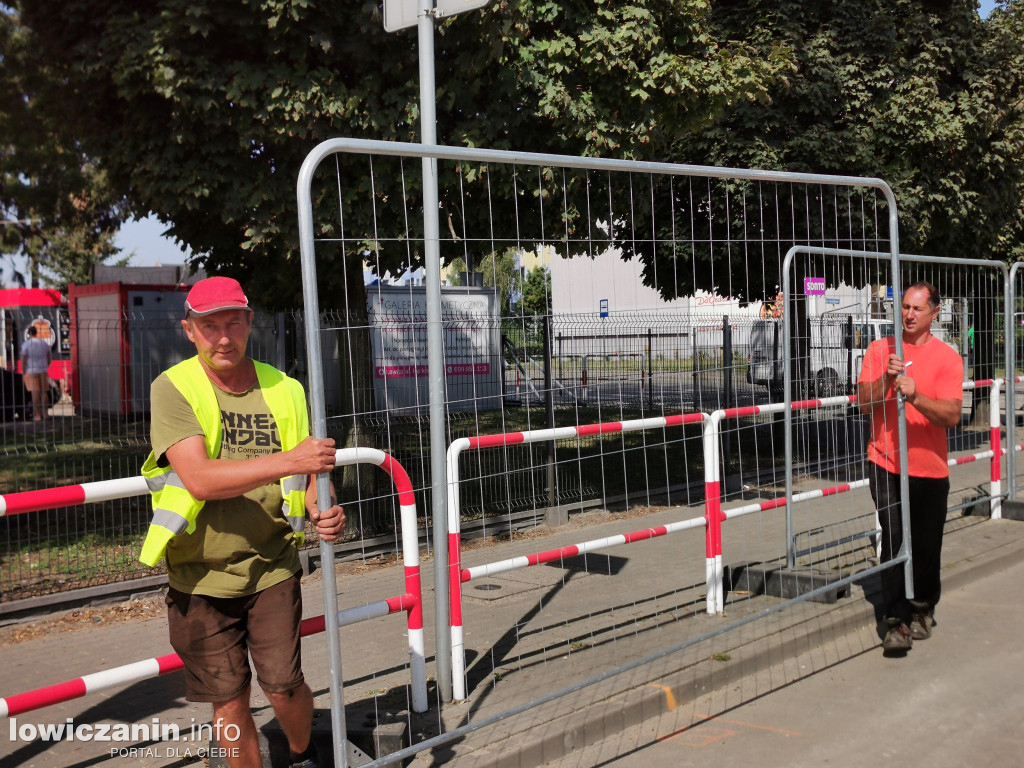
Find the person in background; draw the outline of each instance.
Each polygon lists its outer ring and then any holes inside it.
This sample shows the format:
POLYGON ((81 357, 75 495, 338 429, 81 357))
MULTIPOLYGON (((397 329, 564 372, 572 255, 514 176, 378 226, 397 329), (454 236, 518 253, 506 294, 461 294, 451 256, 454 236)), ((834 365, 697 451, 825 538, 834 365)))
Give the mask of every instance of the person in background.
POLYGON ((316 768, 316 751, 311 739, 313 696, 302 675, 299 628, 302 611, 298 549, 303 540, 307 513, 322 541, 334 541, 344 529, 345 514, 332 500, 322 509, 317 503, 315 478, 335 467, 334 440, 310 438, 305 394, 300 384, 274 368, 246 356, 253 315, 241 286, 234 279, 214 277, 197 282, 187 295, 183 328, 198 354, 164 372, 152 384, 151 452, 142 469, 153 495, 154 513, 139 560, 150 566, 166 560, 169 585, 167 601, 170 642, 185 664, 187 699, 212 702, 215 732, 232 768, 255 768, 261 764, 256 730, 250 707, 251 659, 259 682, 288 740, 293 768, 316 768))
POLYGON ((896 355, 894 337, 874 341, 866 351, 857 391, 859 409, 871 417, 871 437, 868 447, 870 489, 881 527, 881 562, 887 562, 898 554, 903 544, 897 410, 897 396, 905 399, 914 599, 907 601, 903 566, 890 567, 882 572, 883 606, 887 629, 882 648, 889 654, 906 653, 914 641, 930 637, 934 623, 934 610, 940 596, 940 559, 949 488, 947 429, 959 424, 961 418, 963 363, 958 353, 931 333, 931 325, 938 317, 941 298, 936 288, 924 280, 907 287, 902 299, 903 359, 896 355))
POLYGON ((49 389, 48 369, 52 361, 52 351, 49 344, 38 337, 38 329, 32 324, 27 330, 27 338, 23 343, 20 349, 20 359, 24 384, 31 397, 33 408, 33 422, 39 422, 47 419, 47 404, 49 389))

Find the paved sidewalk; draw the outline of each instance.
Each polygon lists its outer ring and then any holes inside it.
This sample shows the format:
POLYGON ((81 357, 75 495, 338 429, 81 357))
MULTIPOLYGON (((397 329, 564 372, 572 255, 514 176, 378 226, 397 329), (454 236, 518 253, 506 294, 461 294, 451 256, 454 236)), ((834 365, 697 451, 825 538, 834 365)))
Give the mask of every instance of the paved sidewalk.
MULTIPOLYGON (((835 645, 853 629, 871 637, 876 623, 871 580, 834 604, 804 602, 774 613, 775 598, 733 593, 723 616, 706 616, 703 603, 704 557, 702 529, 615 549, 562 568, 539 566, 463 585, 470 699, 439 708, 434 684, 430 683, 431 712, 421 716, 407 715, 404 621, 396 615, 341 630, 349 731, 364 733, 378 723, 402 723, 415 741, 489 718, 654 654, 660 657, 614 677, 462 735, 456 742, 416 756, 412 764, 529 768, 559 758, 703 694, 756 677, 766 669, 813 647, 835 645), (713 632, 751 617, 758 617, 713 637, 713 632), (686 641, 692 644, 675 652, 665 651, 686 641)), ((209 720, 209 708, 186 703, 181 673, 173 673, 14 717, 18 725, 88 723, 177 725, 183 738, 172 747, 143 738, 115 744, 81 740, 52 742, 12 740, 9 724, 0 723, 0 766, 47 768, 199 766, 206 741, 183 741, 209 720)), ((164 617, 55 631, 1 648, 0 694, 5 696, 170 652, 164 617)), ((949 590, 1024 560, 1024 523, 960 516, 959 511, 949 516, 944 554, 944 586, 949 590)), ((599 523, 556 530, 548 537, 518 539, 491 547, 466 548, 464 566, 540 551, 702 515, 698 507, 677 507, 638 517, 591 515, 599 523)), ((777 556, 783 511, 728 521, 724 531, 726 564, 777 556)), ((339 575, 342 608, 384 599, 402 592, 401 564, 377 568, 344 567, 339 575)), ((823 512, 835 520, 856 519, 871 507, 865 490, 798 506, 801 531, 823 512)), ((319 724, 329 723, 326 644, 322 634, 304 640, 304 666, 321 711, 319 724)), ((433 681, 432 561, 424 558, 423 573, 428 674, 433 681)), ((303 582, 307 616, 322 614, 321 580, 316 573, 303 582)), ((840 572, 869 566, 864 545, 847 560, 830 564, 840 572)), ((253 697, 258 723, 272 731, 272 715, 257 689, 253 697)), ((978 466, 978 484, 983 483, 987 467, 978 466)))
POLYGON ((743 680, 740 685, 714 691, 549 764, 549 768, 703 768, 707 766, 757 766, 761 768, 858 768, 878 762, 934 768, 959 768, 978 765, 1019 766, 1024 745, 1020 714, 1024 706, 1024 688, 1011 682, 1016 671, 1024 667, 1024 612, 1006 608, 1007 597, 1024 593, 1024 561, 944 593, 932 638, 917 642, 904 657, 882 658, 873 628, 850 632, 840 643, 814 648, 743 680))

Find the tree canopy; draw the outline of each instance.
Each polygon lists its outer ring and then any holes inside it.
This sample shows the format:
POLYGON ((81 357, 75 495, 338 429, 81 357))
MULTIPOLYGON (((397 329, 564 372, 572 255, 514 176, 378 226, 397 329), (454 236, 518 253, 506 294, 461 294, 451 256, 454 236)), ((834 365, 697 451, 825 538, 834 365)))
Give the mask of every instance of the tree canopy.
MULTIPOLYGON (((18 0, 26 24, 32 31, 32 53, 60 80, 64 96, 58 110, 90 156, 100 159, 113 187, 127 193, 136 214, 152 212, 171 223, 170 234, 197 254, 209 269, 247 278, 253 294, 268 307, 296 304, 299 271, 280 268, 298 255, 294 184, 304 155, 321 140, 342 136, 395 140, 417 140, 419 115, 415 30, 385 34, 377 2, 316 3, 312 0, 71 0, 18 0)), ((656 157, 682 133, 706 124, 728 105, 764 98, 773 81, 789 69, 786 48, 770 45, 755 48, 739 38, 716 38, 707 22, 707 0, 645 0, 628 3, 541 0, 501 1, 440 23, 436 38, 439 143, 637 158, 656 157)), ((326 276, 328 297, 344 293, 343 278, 326 276)), ((405 252, 386 255, 385 268, 401 268, 405 252)), ((354 269, 362 254, 349 253, 354 269)))
POLYGON ((550 267, 542 266, 529 271, 526 275, 521 288, 522 297, 520 302, 522 315, 547 315, 551 313, 551 280, 550 267))
MULTIPOLYGON (((1002 2, 987 20, 979 20, 973 0, 863 2, 700 0, 576 3, 569 0, 502 0, 439 23, 436 38, 438 140, 444 144, 882 177, 893 185, 900 206, 904 249, 1011 259, 1020 254, 1023 203, 1021 1, 1002 2)), ((20 0, 11 4, 25 24, 18 61, 50 95, 35 110, 79 163, 126 197, 133 214, 157 213, 208 269, 245 278, 255 298, 268 307, 295 306, 298 298, 297 242, 294 182, 307 151, 324 139, 343 136, 414 142, 420 136, 415 31, 384 32, 377 2, 316 3, 312 0, 65 0, 20 0)), ((352 249, 348 270, 324 270, 324 299, 341 307, 349 289, 359 292, 362 252, 352 249)), ((636 245, 623 251, 646 259, 649 279, 673 273, 673 261, 711 259, 711 253, 680 254, 636 245)), ((722 273, 694 267, 694 284, 658 282, 666 297, 721 287, 722 273)), ((404 198, 380 196, 380 213, 409 218, 418 193, 413 179, 404 198)), ((398 271, 417 255, 396 247, 376 253, 378 268, 398 271)), ((778 276, 768 269, 744 295, 772 294, 778 276)), ((441 200, 449 222, 480 214, 441 200)), ((461 181, 443 168, 442 188, 456 188, 461 181)), ((365 178, 349 193, 353 198, 370 195, 365 178)), ((18 131, 9 121, 2 135, 18 131)))
MULTIPOLYGON (((480 275, 483 286, 497 288, 503 317, 510 318, 547 315, 551 310, 551 286, 550 267, 538 266, 530 270, 525 270, 519 266, 519 252, 512 247, 493 252, 479 260, 475 270, 480 275)), ((456 257, 451 263, 452 283, 460 286, 467 266, 463 257, 456 257)))
POLYGON ((123 197, 109 184, 106 173, 66 131, 60 111, 63 102, 61 82, 44 60, 36 59, 30 32, 21 25, 18 15, 11 9, 0 6, 0 79, 5 85, 0 91, 0 215, 3 221, 0 242, 3 252, 24 256, 29 264, 25 282, 37 287, 44 281, 62 288, 70 282, 89 282, 92 264, 103 262, 117 253, 112 240, 126 213, 123 197))
MULTIPOLYGON (((793 50, 795 74, 771 87, 765 100, 736 102, 702 130, 677 136, 668 155, 674 161, 746 168, 877 177, 892 185, 900 211, 902 252, 1014 260, 1024 250, 1024 119, 1024 86, 1022 2, 1002 3, 985 22, 978 17, 974 0, 950 0, 928 3, 900 0, 848 3, 835 0, 756 2, 752 0, 725 0, 715 3, 710 19, 716 37, 754 40, 765 49, 784 46, 793 50)), ((754 272, 738 259, 730 276, 699 268, 691 271, 695 285, 664 281, 658 286, 666 297, 684 295, 695 288, 718 289, 725 284, 745 286, 749 298, 775 296, 779 264, 770 263, 754 272)), ((673 274, 672 261, 678 254, 645 255, 648 276, 673 274)), ((800 218, 788 209, 771 211, 781 221, 800 218)), ((718 211, 718 227, 726 226, 729 211, 718 211)))

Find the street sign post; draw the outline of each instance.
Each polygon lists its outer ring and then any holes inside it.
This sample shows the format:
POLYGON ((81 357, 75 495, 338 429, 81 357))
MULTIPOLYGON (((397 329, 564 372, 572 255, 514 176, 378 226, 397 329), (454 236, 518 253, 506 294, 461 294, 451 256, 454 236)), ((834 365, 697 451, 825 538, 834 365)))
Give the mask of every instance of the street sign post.
MULTIPOLYGON (((444 564, 448 558, 445 456, 447 449, 445 398, 444 344, 441 311, 437 159, 424 156, 422 160, 423 183, 424 255, 426 273, 428 393, 430 422, 433 539, 435 563, 444 564)), ((417 27, 421 128, 421 143, 425 146, 436 146, 436 97, 434 47, 434 19, 486 6, 489 0, 384 0, 384 28, 389 32, 413 26, 417 27)), ((451 658, 451 639, 447 601, 438 599, 435 613, 435 662, 438 691, 443 702, 452 701, 451 658)), ((437 567, 434 576, 435 595, 449 595, 448 568, 437 567)))

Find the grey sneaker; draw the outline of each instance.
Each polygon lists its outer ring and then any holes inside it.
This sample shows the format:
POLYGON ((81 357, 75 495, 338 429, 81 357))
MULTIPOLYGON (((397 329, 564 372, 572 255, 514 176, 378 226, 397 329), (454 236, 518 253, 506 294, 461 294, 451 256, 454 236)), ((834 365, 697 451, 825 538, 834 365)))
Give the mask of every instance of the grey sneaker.
POLYGON ((910 624, 910 633, 913 640, 921 640, 930 638, 932 631, 932 619, 929 613, 925 612, 916 612, 912 614, 910 624))
POLYGON ((904 653, 912 648, 913 641, 911 631, 907 624, 901 621, 890 626, 882 645, 883 649, 886 653, 904 653))

